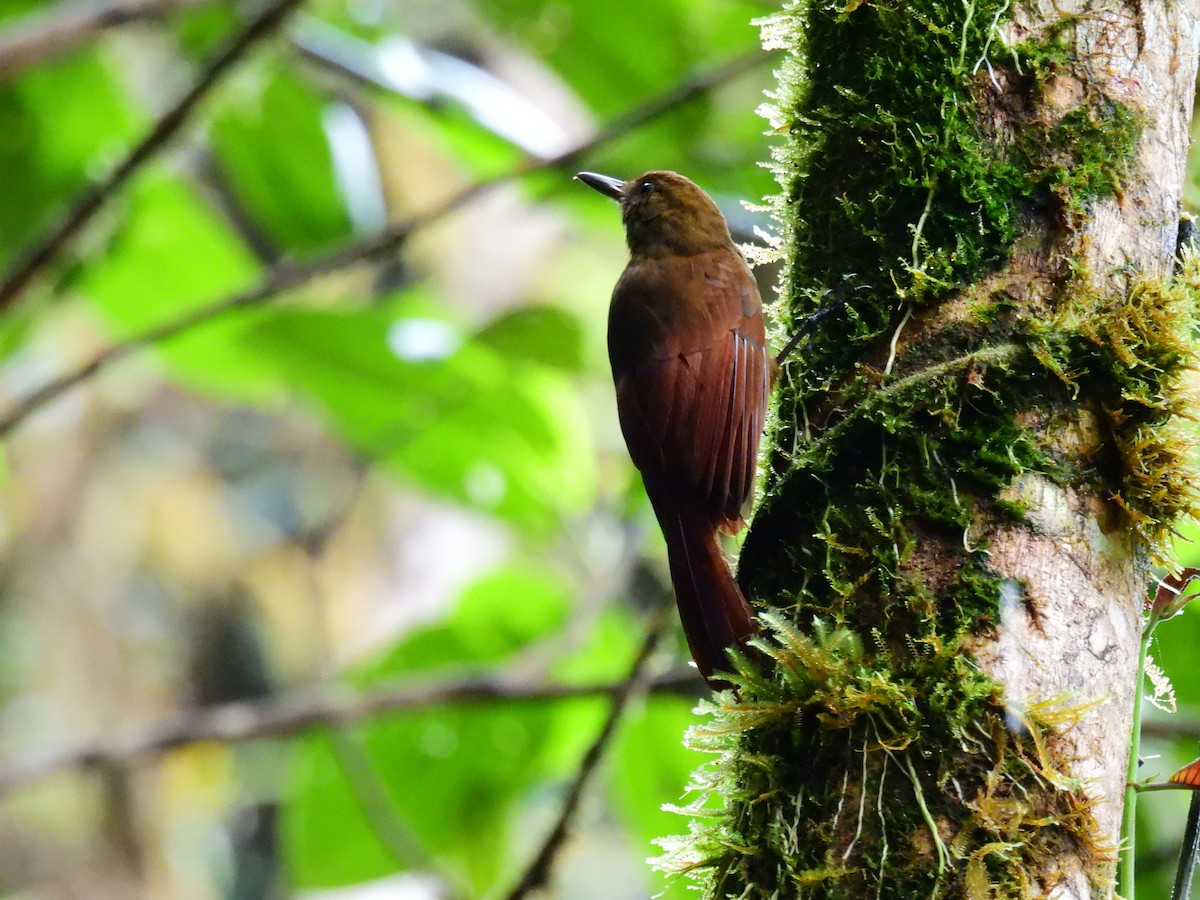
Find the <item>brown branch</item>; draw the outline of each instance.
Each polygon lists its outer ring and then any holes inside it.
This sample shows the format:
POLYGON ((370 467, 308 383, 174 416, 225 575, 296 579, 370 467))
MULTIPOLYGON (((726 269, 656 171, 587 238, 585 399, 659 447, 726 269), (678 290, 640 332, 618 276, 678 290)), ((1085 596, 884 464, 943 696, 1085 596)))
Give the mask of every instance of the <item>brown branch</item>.
POLYGON ((47 11, 34 14, 17 21, 0 35, 0 83, 13 77, 25 69, 73 51, 95 39, 106 30, 134 22, 162 19, 178 11, 208 3, 213 0, 108 0, 104 2, 89 1, 57 5, 47 11))
POLYGON ((395 224, 373 238, 346 247, 304 263, 284 263, 271 268, 257 286, 192 311, 104 349, 85 362, 17 399, 0 420, 0 438, 6 437, 33 412, 117 362, 139 350, 164 341, 233 312, 267 304, 280 294, 323 276, 392 253, 415 232, 470 203, 489 190, 532 173, 550 169, 570 170, 587 154, 720 85, 770 57, 764 51, 755 51, 700 73, 652 99, 609 124, 595 136, 559 156, 536 162, 527 162, 500 176, 473 184, 436 207, 395 224))
POLYGON ((1200 738, 1200 711, 1193 711, 1181 710, 1181 715, 1165 718, 1156 718, 1142 723, 1141 730, 1143 737, 1149 737, 1169 739, 1192 738, 1200 738))
POLYGON ((581 759, 578 770, 564 800, 557 821, 519 881, 507 896, 507 900, 519 900, 547 884, 555 860, 566 839, 569 828, 586 788, 614 734, 631 696, 642 684, 646 667, 665 631, 668 619, 666 613, 674 607, 665 607, 656 614, 627 676, 612 694, 612 703, 608 714, 597 735, 581 759))
MULTIPOLYGON (((73 770, 119 768, 190 745, 203 742, 241 743, 261 739, 285 737, 328 726, 348 726, 383 715, 444 705, 468 705, 555 701, 594 696, 618 697, 630 689, 627 681, 578 685, 513 683, 502 678, 484 677, 422 685, 400 684, 361 694, 334 691, 306 692, 260 701, 243 701, 187 711, 134 735, 98 740, 71 749, 22 762, 12 761, 0 768, 0 797, 49 776, 73 770)), ((650 690, 699 696, 703 688, 695 671, 683 670, 660 676, 647 683, 650 690)))
POLYGON ((254 44, 271 34, 303 0, 274 0, 262 12, 246 24, 206 65, 189 90, 157 120, 153 127, 109 174, 91 185, 78 196, 64 215, 31 244, 0 284, 0 313, 11 306, 39 273, 55 260, 66 244, 89 222, 105 203, 141 166, 155 155, 179 130, 188 120, 201 101, 254 44))

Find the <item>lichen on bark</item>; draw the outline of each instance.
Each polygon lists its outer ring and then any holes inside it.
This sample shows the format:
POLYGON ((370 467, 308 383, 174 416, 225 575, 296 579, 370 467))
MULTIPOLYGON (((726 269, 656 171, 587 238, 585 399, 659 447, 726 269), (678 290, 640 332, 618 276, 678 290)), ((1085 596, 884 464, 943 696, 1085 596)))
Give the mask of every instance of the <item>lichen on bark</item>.
MULTIPOLYGON (((766 41, 786 50, 769 119, 781 139, 774 162, 781 190, 775 201, 784 329, 834 297, 846 304, 782 372, 763 497, 742 551, 739 576, 748 597, 765 608, 762 659, 740 666, 739 693, 721 695, 691 739, 717 757, 697 778, 691 835, 667 843, 666 867, 700 876, 709 897, 1040 896, 1057 885, 1083 897, 1109 889, 1115 848, 1110 798, 1099 792, 1076 735, 1104 701, 1105 662, 1077 682, 1027 677, 1048 616, 1075 615, 1113 662, 1113 678, 1133 680, 1126 659, 1149 555, 1164 556, 1170 524, 1197 509, 1189 439, 1176 423, 1192 406, 1186 390, 1200 281, 1193 258, 1175 280, 1137 258, 1097 271, 1092 224, 1105 203, 1121 206, 1142 169, 1146 132, 1159 127, 1152 111, 1092 71, 1093 19, 999 0, 798 0, 763 25, 766 41)), ((1049 640, 1043 648, 1069 664, 1079 648, 1049 640)))

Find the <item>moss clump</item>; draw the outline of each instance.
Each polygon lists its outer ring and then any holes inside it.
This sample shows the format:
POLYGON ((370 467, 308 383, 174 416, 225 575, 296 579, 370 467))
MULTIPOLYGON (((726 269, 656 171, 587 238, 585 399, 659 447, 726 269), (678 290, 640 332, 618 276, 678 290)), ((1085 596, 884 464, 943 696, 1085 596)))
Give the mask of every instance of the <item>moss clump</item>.
MULTIPOLYGON (((696 805, 691 835, 669 844, 666 866, 702 877, 711 897, 1024 896, 1037 863, 1069 845, 1093 862, 1097 884, 1105 879, 1105 849, 1092 846, 1089 800, 1046 752, 1046 735, 1064 716, 1006 707, 1001 688, 972 664, 969 648, 995 628, 1009 583, 988 566, 987 535, 997 526, 1026 525, 1026 510, 1003 493, 1025 473, 1109 491, 1154 542, 1197 499, 1183 476, 1188 448, 1171 423, 1185 405, 1178 384, 1190 362, 1179 331, 1193 320, 1193 289, 1142 283, 1119 301, 1067 301, 1071 315, 1025 317, 1031 301, 1053 309, 1059 298, 1013 296, 1027 287, 972 284, 1009 260, 1019 240, 1065 245, 1091 204, 1120 192, 1141 135, 1139 116, 1091 89, 1073 71, 1072 20, 1022 48, 1000 43, 1009 0, 799 0, 764 26, 767 42, 787 49, 769 118, 785 140, 775 153, 785 315, 804 316, 827 288, 855 288, 837 324, 784 372, 764 500, 742 550, 740 577, 746 594, 771 610, 759 649, 773 663, 739 669, 737 698, 727 693, 692 741, 719 756, 696 780, 699 793, 724 798, 719 811, 696 805), (1084 464, 1056 444, 1057 425, 1072 418, 1081 389, 1110 418, 1120 453, 1084 464), (899 352, 889 342, 902 310, 953 299, 961 310, 899 352), (1067 81, 1083 86, 1072 109, 1050 101, 1067 81)), ((1063 266, 1061 281, 1086 280, 1063 266)))
POLYGON ((744 700, 725 693, 709 710, 712 721, 690 731, 691 745, 718 754, 716 761, 696 775, 697 802, 679 811, 696 817, 689 837, 660 841, 667 852, 661 864, 675 871, 704 871, 710 874, 708 894, 715 897, 865 897, 936 896, 955 885, 975 884, 977 898, 992 896, 990 885, 1017 884, 1086 817, 1069 793, 1031 794, 1023 787, 1032 773, 1043 780, 1064 782, 1041 748, 1047 724, 1034 709, 1021 717, 1036 740, 1013 742, 1000 692, 961 655, 947 655, 932 647, 907 658, 868 652, 854 633, 815 621, 809 635, 793 627, 782 613, 766 613, 769 637, 757 645, 776 663, 769 678, 745 663, 734 680, 744 700), (713 793, 723 796, 727 813, 716 820, 706 802, 713 793), (918 658, 932 665, 943 689, 925 692, 928 675, 918 658), (932 744, 913 736, 944 729, 951 740, 932 744), (917 774, 932 769, 955 774, 939 782, 917 774), (854 771, 856 779, 829 783, 837 771, 854 771), (892 884, 876 885, 875 876, 886 867, 892 884))
POLYGON ((783 291, 795 313, 807 311, 802 299, 848 279, 885 303, 855 306, 861 315, 852 323, 852 340, 833 348, 815 345, 807 368, 815 380, 844 369, 859 341, 868 341, 887 327, 896 297, 919 301, 935 300, 1004 259, 1018 233, 1023 201, 1035 190, 1016 153, 989 140, 977 121, 978 62, 987 60, 996 37, 995 25, 1006 4, 1000 0, 979 0, 968 17, 961 2, 916 0, 910 3, 851 3, 840 9, 825 3, 795 2, 765 27, 768 42, 787 48, 791 55, 780 71, 780 87, 767 114, 776 130, 789 138, 774 150, 774 167, 783 190, 776 201, 786 258, 783 291))
POLYGON ((1027 522, 1028 505, 1020 500, 997 498, 992 501, 992 507, 996 514, 998 519, 1019 524, 1027 522))
POLYGON ((765 43, 788 50, 773 103, 764 110, 774 130, 788 138, 773 150, 773 167, 782 188, 775 200, 784 270, 780 288, 791 316, 806 315, 829 290, 859 289, 852 307, 847 341, 813 341, 806 359, 807 392, 819 391, 851 368, 863 349, 894 325, 896 300, 925 304, 942 300, 1007 259, 1022 228, 1049 209, 1065 230, 1095 201, 1114 194, 1135 158, 1143 120, 1136 111, 1093 90, 1071 75, 1074 20, 1065 18, 1039 41, 1006 48, 999 37, 1011 4, 1006 0, 916 0, 839 4, 798 0, 764 24, 765 43), (1043 96, 1068 80, 1081 88, 1077 107, 1064 111, 1041 104, 1043 96))
POLYGON ((1117 193, 1134 157, 1143 128, 1142 117, 1124 105, 1100 97, 1067 113, 1047 131, 1045 144, 1039 148, 1052 163, 1045 166, 1045 181, 1066 212, 1074 217, 1082 214, 1090 203, 1117 193))
POLYGON ((1076 297, 1059 319, 1046 327, 1034 327, 1030 336, 1038 357, 1072 393, 1095 397, 1109 423, 1121 466, 1101 487, 1128 514, 1137 533, 1157 562, 1170 563, 1173 526, 1182 518, 1200 516, 1200 478, 1195 461, 1198 440, 1194 424, 1198 407, 1195 381, 1200 364, 1196 341, 1200 328, 1200 263, 1193 248, 1184 248, 1175 277, 1165 280, 1134 278, 1126 293, 1115 298, 1076 297))

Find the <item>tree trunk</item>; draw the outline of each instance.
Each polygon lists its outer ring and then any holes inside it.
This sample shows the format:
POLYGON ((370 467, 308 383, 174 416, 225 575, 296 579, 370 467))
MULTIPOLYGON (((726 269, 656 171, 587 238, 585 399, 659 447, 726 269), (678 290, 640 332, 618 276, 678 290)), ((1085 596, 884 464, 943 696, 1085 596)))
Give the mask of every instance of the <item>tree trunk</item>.
POLYGON ((786 48, 772 123, 786 138, 777 155, 785 318, 797 319, 835 298, 846 302, 783 371, 766 492, 741 554, 740 577, 747 595, 767 607, 769 663, 747 663, 738 697, 728 696, 696 741, 723 754, 704 777, 725 805, 668 856, 675 866, 703 873, 710 897, 1101 897, 1113 893, 1141 617, 1150 560, 1165 557, 1171 523, 1198 507, 1187 438, 1179 427, 1196 305, 1197 267, 1172 275, 1195 80, 1197 0, 1109 3, 1086 0, 856 0, 799 2, 765 26, 767 41, 786 48))

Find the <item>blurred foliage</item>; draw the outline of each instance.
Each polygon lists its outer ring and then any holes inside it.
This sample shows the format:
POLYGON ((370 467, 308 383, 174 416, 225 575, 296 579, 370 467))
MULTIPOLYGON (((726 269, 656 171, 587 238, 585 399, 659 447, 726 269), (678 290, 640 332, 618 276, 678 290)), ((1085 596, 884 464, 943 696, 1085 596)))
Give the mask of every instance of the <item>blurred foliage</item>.
MULTIPOLYGON (((568 732, 554 728, 560 709, 546 705, 496 706, 451 711, 435 709, 357 728, 354 738, 364 754, 361 759, 324 733, 305 738, 297 748, 285 847, 297 887, 326 886, 364 881, 386 875, 400 865, 434 862, 474 895, 498 883, 502 874, 513 876, 508 830, 519 799, 540 779, 564 774, 547 770, 545 759, 552 743, 567 741, 576 754, 588 731, 568 732), (360 765, 368 765, 391 801, 392 813, 412 836, 399 847, 383 838, 394 830, 377 826, 364 811, 371 807, 360 800, 360 765)), ((365 688, 418 672, 475 670, 485 672, 535 640, 551 638, 567 620, 570 598, 566 587, 536 571, 512 569, 496 572, 466 589, 448 619, 413 633, 378 660, 348 675, 354 684, 365 688)))
MULTIPOLYGON (((624 678, 645 630, 644 611, 664 590, 635 576, 662 548, 618 435, 603 345, 607 296, 625 258, 616 209, 572 183, 570 170, 524 176, 418 231, 387 259, 366 258, 257 307, 221 314, 94 378, 18 430, 6 444, 0 506, 5 545, 0 641, 0 742, 7 759, 143 728, 196 705, 277 694, 330 681, 348 690, 505 674, 515 683, 589 683, 624 678)), ((588 3, 311 0, 281 34, 256 47, 200 106, 180 135, 108 203, 32 291, 0 320, 3 391, 8 402, 92 352, 255 287, 276 266, 318 258, 439 205, 473 181, 507 174, 550 145, 559 153, 699 71, 755 50, 760 4, 726 0, 588 3)), ((245 747, 194 746, 120 775, 67 774, 8 797, 0 842, 0 894, 251 898, 389 885, 405 896, 499 896, 514 882, 545 836, 608 703, 590 699, 438 706, 245 747)), ((13 176, 0 201, 0 264, 8 266, 140 137, 258 3, 196 0, 166 16, 107 30, 0 83, 0 161, 13 176)), ((664 694, 635 703, 624 719, 553 878, 559 897, 680 896, 646 865, 654 838, 682 826, 662 805, 680 801, 697 758, 680 741, 695 699, 664 694)), ((587 154, 585 167, 631 176, 648 168, 679 168, 706 184, 736 218, 771 187, 758 104, 771 74, 763 65, 587 154)), ((0 5, 0 29, 65 17, 67 2, 0 5)), ((677 637, 653 669, 685 659, 677 637)))
MULTIPOLYGON (((92 380, 31 420, 7 441, 0 480, 0 530, 4 535, 0 620, 0 745, 7 759, 138 730, 200 703, 334 683, 347 689, 502 673, 521 683, 621 679, 640 643, 649 591, 632 575, 662 550, 617 431, 603 341, 607 296, 625 257, 614 207, 552 170, 501 187, 415 234, 389 259, 364 259, 263 305, 219 316, 92 380)), ((206 100, 180 136, 108 204, 33 292, 0 320, 0 388, 9 402, 93 351, 258 284, 274 264, 315 258, 374 234, 373 208, 398 222, 434 208, 472 181, 510 172, 534 152, 502 135, 464 97, 504 103, 568 147, 698 70, 753 51, 759 39, 750 21, 772 7, 742 0, 455 0, 311 0, 283 34, 260 46, 206 100), (322 25, 353 41, 353 59, 398 79, 388 88, 301 49, 297 36, 322 25), (418 78, 433 51, 450 56, 431 81, 418 78)), ((0 893, 27 896, 268 897, 376 882, 413 896, 500 896, 541 842, 607 705, 596 699, 432 708, 249 747, 198 746, 120 773, 65 775, 7 798, 0 833, 0 893)), ((0 265, 7 266, 148 128, 256 3, 200 0, 169 16, 113 29, 0 83, 0 163, 9 175, 0 202, 0 265)), ((661 805, 680 801, 697 758, 680 743, 695 700, 663 694, 638 703, 626 716, 555 873, 555 895, 580 899, 686 895, 648 869, 652 838, 686 827, 661 805)), ((755 222, 738 204, 771 191, 763 122, 754 114, 771 74, 762 66, 586 155, 580 166, 628 177, 648 168, 679 168, 709 188, 736 223, 755 222)), ((1157 654, 1193 716, 1200 707, 1200 676, 1191 665, 1200 611, 1164 626, 1157 654)), ((0 3, 0 31, 65 13, 68 0, 0 3)), ((1166 849, 1177 833, 1147 823, 1142 833, 1166 849)), ((684 659, 677 639, 655 668, 684 659)), ((1164 801, 1150 796, 1141 807, 1150 818, 1164 801)))
POLYGON ((264 84, 259 83, 224 105, 213 121, 210 136, 211 150, 236 199, 254 226, 262 230, 272 245, 297 253, 317 250, 351 237, 350 221, 335 180, 331 151, 321 119, 328 107, 328 99, 296 73, 281 65, 278 71, 263 73, 264 84))
POLYGON ((59 213, 73 195, 85 185, 97 167, 108 163, 148 120, 121 90, 119 80, 98 51, 87 51, 37 68, 0 90, 0 158, 7 172, 20 172, 22 177, 9 179, 0 208, 0 260, 7 262, 15 251, 59 213))

